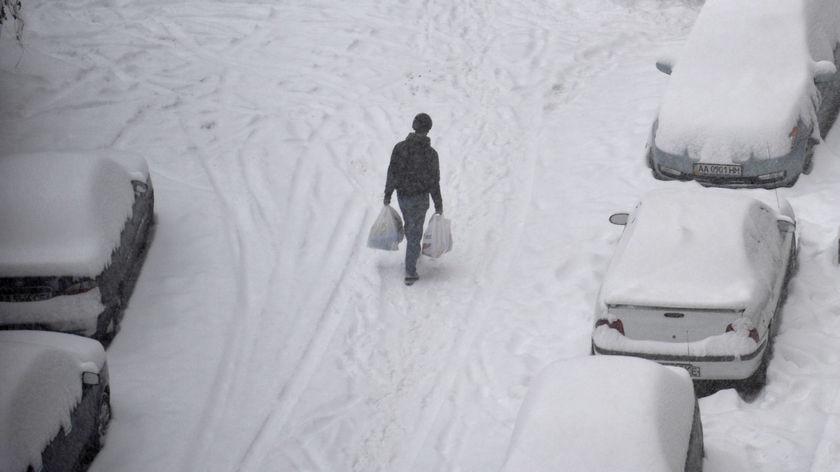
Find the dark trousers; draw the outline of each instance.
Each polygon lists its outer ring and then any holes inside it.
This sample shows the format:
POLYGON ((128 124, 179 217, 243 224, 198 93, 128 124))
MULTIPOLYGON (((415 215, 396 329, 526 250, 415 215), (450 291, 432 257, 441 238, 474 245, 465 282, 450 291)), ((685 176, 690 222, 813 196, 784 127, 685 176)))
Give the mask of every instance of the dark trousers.
POLYGON ((406 248, 405 267, 406 275, 416 275, 416 264, 421 252, 421 243, 423 232, 423 227, 426 213, 430 207, 429 196, 428 192, 423 194, 407 196, 398 194, 398 202, 403 216, 405 233, 407 243, 406 248))

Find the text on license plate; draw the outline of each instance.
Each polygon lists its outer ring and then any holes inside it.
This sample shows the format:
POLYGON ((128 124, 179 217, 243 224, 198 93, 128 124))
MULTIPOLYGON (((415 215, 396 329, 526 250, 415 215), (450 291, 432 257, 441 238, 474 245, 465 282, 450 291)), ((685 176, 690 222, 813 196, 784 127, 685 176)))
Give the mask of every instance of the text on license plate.
POLYGON ((717 164, 695 163, 693 166, 693 172, 695 175, 708 176, 742 176, 742 166, 731 164, 717 164))
POLYGON ((701 370, 699 366, 688 364, 664 364, 671 366, 685 369, 691 377, 695 378, 701 376, 701 370))

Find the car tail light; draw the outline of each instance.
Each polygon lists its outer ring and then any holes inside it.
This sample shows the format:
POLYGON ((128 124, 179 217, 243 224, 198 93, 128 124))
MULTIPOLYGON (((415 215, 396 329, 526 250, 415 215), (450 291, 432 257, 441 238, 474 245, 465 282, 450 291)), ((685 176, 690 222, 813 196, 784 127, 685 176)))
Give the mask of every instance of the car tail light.
MULTIPOLYGON (((748 332, 746 330, 747 336, 751 338, 757 343, 759 342, 759 335, 757 329, 753 327, 749 327, 748 332)), ((735 331, 737 333, 742 331, 735 328, 733 324, 729 324, 726 328, 726 332, 731 332, 735 331)))
POLYGON ((624 335, 625 334, 622 321, 619 318, 611 322, 606 319, 600 319, 596 321, 595 327, 604 326, 604 325, 612 329, 617 330, 620 334, 624 335))
POLYGON ((790 132, 789 135, 790 138, 796 138, 796 137, 798 134, 798 127, 796 126, 794 126, 790 132))
POLYGON ((76 295, 87 292, 97 287, 98 285, 95 279, 80 279, 74 281, 62 290, 62 295, 76 295))

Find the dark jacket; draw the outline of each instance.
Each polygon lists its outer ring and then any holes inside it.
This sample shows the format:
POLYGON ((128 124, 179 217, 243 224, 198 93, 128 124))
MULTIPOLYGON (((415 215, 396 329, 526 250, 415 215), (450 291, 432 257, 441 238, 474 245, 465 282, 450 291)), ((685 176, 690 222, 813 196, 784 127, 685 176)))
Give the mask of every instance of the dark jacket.
POLYGON ((442 211, 442 200, 439 182, 440 176, 438 154, 430 145, 430 140, 427 136, 414 133, 410 133, 404 141, 398 143, 393 149, 388 170, 385 191, 385 198, 389 200, 393 191, 397 191, 399 195, 410 196, 430 193, 436 212, 442 211))

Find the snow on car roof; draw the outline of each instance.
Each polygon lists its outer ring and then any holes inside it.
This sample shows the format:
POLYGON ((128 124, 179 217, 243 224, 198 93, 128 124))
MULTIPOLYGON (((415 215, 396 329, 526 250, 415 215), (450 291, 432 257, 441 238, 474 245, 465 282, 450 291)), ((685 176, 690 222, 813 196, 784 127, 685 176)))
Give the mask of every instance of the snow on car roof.
POLYGON ((605 277, 601 292, 602 303, 609 305, 657 306, 689 308, 746 308, 751 303, 767 295, 783 257, 788 254, 781 254, 781 235, 777 223, 780 213, 758 200, 737 191, 722 189, 693 189, 656 190, 645 195, 633 213, 622 235, 605 277))
POLYGON ((643 359, 617 356, 595 356, 555 362, 547 367, 532 381, 519 412, 503 471, 605 470, 674 471, 684 468, 695 404, 695 398, 692 383, 687 373, 643 359))
POLYGON ((26 470, 29 464, 37 471, 41 464, 41 452, 62 427, 69 432, 72 409, 80 402, 82 394, 82 372, 100 372, 106 361, 104 349, 100 343, 91 339, 69 334, 41 331, 0 331, 0 358, 3 362, 3 367, 0 371, 0 456, 3 460, 3 470, 26 470))
POLYGON ((752 157, 760 159, 783 156, 791 151, 790 134, 800 118, 808 125, 814 119, 811 101, 817 92, 813 80, 814 60, 832 60, 832 50, 837 40, 840 27, 840 12, 836 0, 708 0, 703 7, 676 63, 663 96, 655 142, 661 150, 674 154, 686 154, 694 160, 713 163, 741 162, 752 157))
POLYGON ((129 154, 121 154, 115 159, 116 152, 97 151, 80 153, 64 153, 54 152, 31 154, 17 154, 0 158, 0 222, 0 276, 97 275, 110 260, 111 252, 119 243, 121 229, 131 212, 134 196, 130 179, 146 181, 148 171, 142 158, 129 154))

